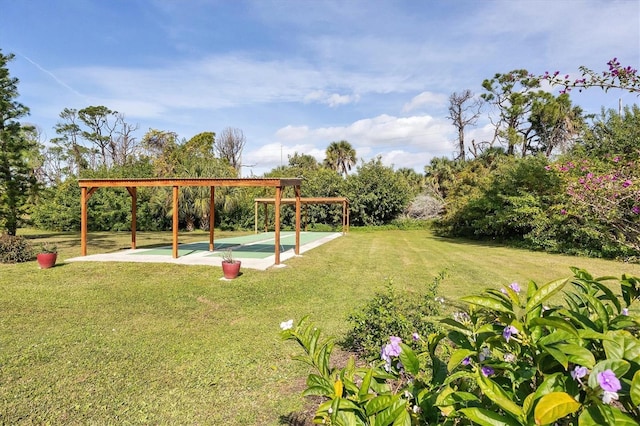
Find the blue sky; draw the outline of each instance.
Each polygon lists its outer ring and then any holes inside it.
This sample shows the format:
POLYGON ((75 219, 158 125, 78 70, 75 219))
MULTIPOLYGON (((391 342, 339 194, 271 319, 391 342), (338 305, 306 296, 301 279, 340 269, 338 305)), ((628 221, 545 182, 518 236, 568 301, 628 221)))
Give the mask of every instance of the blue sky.
MULTIPOLYGON (((523 68, 535 73, 558 70, 576 75, 581 64, 597 71, 605 70, 607 61, 616 56, 622 64, 640 68, 640 2, 636 0, 367 0, 324 1, 320 0, 183 0, 0 0, 0 47, 4 54, 15 53, 17 58, 9 65, 12 76, 20 78, 20 101, 32 110, 28 121, 39 125, 46 139, 54 137, 59 113, 65 108, 83 108, 90 105, 104 105, 125 115, 127 122, 139 125, 138 139, 150 128, 174 131, 186 139, 206 130, 220 133, 226 126, 242 129, 248 141, 243 156, 243 175, 261 174, 283 163, 296 151, 323 159, 325 149, 332 141, 347 140, 355 147, 358 157, 366 161, 380 154, 385 164, 422 170, 433 156, 452 156, 456 134, 447 116, 448 95, 468 89, 482 94, 481 82, 497 73, 523 68)), ((588 112, 639 102, 637 96, 619 91, 606 93, 593 89, 571 97, 588 112)), ((490 124, 486 115, 467 136, 479 140, 488 137, 490 124)))

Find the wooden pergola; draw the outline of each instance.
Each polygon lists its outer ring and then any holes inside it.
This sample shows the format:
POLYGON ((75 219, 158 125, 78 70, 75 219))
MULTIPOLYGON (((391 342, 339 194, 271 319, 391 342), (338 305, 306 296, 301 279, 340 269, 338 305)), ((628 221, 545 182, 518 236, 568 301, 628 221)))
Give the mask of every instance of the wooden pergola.
POLYGON ((81 191, 81 256, 87 256, 87 221, 88 201, 98 188, 105 187, 125 187, 132 199, 131 242, 131 248, 136 249, 136 227, 137 187, 173 187, 173 221, 172 225, 173 239, 173 258, 178 258, 178 200, 179 188, 185 186, 191 186, 210 187, 209 244, 209 250, 214 251, 214 209, 215 187, 220 186, 245 187, 275 187, 275 264, 280 265, 280 208, 283 188, 290 186, 294 188, 295 195, 294 202, 296 210, 296 231, 295 254, 300 254, 300 193, 301 179, 297 178, 159 178, 147 178, 143 179, 80 179, 79 184, 81 191))
MULTIPOLYGON (((311 197, 297 198, 285 198, 280 200, 280 204, 287 204, 296 205, 297 210, 298 203, 305 206, 305 218, 308 217, 308 210, 307 206, 310 204, 342 204, 343 213, 342 216, 342 230, 343 234, 348 232, 349 228, 349 200, 345 197, 311 197)), ((255 233, 258 233, 258 205, 264 205, 264 225, 265 233, 268 229, 268 205, 272 204, 276 205, 276 198, 255 198, 254 212, 255 218, 254 223, 255 233)), ((276 216, 276 226, 279 226, 279 216, 276 216)), ((276 206, 276 215, 279 215, 278 208, 276 206)), ((305 219, 305 231, 307 224, 307 219, 305 219)), ((295 220, 298 221, 298 215, 295 220)), ((298 227, 298 222, 295 226, 298 227)), ((296 209, 296 216, 298 214, 296 209)))

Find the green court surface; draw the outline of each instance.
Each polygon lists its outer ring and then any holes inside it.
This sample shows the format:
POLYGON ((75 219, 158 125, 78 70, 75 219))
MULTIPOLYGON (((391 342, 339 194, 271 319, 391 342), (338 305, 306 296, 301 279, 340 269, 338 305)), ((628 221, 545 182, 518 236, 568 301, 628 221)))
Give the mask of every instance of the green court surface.
MULTIPOLYGON (((224 251, 231 249, 235 258, 243 258, 264 259, 275 254, 275 233, 271 232, 263 233, 237 237, 218 239, 214 241, 214 251, 209 254, 203 254, 209 251, 209 241, 184 244, 179 244, 178 249, 178 256, 180 257, 200 253, 207 257, 222 257, 224 251)), ((149 255, 172 256, 172 246, 164 246, 151 249, 139 249, 131 252, 130 255, 134 256, 141 255, 149 255)), ((336 234, 331 232, 300 232, 300 244, 303 245, 318 241, 331 235, 336 234)), ((280 253, 295 249, 295 232, 281 232, 280 239, 280 253)))

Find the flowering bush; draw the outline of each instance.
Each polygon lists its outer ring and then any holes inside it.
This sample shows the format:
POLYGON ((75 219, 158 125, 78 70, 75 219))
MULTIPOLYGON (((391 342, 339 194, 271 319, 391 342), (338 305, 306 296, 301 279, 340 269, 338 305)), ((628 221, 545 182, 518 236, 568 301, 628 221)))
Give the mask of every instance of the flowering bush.
POLYGON ((580 90, 591 87, 599 87, 606 91, 613 88, 626 90, 630 92, 640 92, 640 77, 636 69, 629 66, 625 67, 621 65, 617 58, 614 58, 607 63, 608 70, 598 73, 584 66, 579 67, 582 77, 575 79, 571 79, 569 74, 562 76, 558 70, 553 73, 545 72, 540 79, 549 81, 550 84, 564 86, 560 93, 570 92, 573 87, 580 90))
POLYGON ((611 277, 594 278, 585 271, 573 268, 573 277, 556 280, 540 286, 532 281, 523 289, 515 282, 499 291, 491 289, 462 299, 466 308, 440 321, 450 329, 447 333, 433 334, 425 339, 427 350, 418 354, 394 335, 382 349, 380 363, 366 367, 357 367, 352 358, 343 369, 329 366, 333 340, 320 340, 320 331, 305 319, 281 332, 284 339, 298 341, 305 353, 294 358, 310 364, 317 371, 308 376, 306 395, 321 395, 327 400, 318 407, 315 422, 338 425, 399 425, 426 424, 453 425, 476 424, 489 426, 500 425, 569 425, 637 425, 640 418, 640 317, 634 314, 631 305, 640 299, 640 278, 623 276, 619 280, 611 277), (563 305, 551 306, 562 290, 565 295, 563 305), (615 295, 607 282, 616 280, 621 292, 615 295), (450 345, 451 351, 439 351, 440 345, 450 345), (446 360, 439 357, 444 352, 451 353, 446 360))
POLYGON ((606 226, 610 231, 605 237, 619 245, 627 247, 635 252, 640 252, 640 178, 637 162, 628 160, 623 160, 621 156, 612 156, 599 161, 597 165, 593 160, 585 159, 577 163, 570 161, 547 166, 547 170, 556 170, 567 179, 567 191, 573 203, 574 211, 562 210, 562 214, 571 214, 583 216, 587 213, 591 214, 598 222, 606 226))
POLYGON ((385 291, 376 293, 371 300, 348 316, 347 321, 351 326, 342 345, 355 352, 361 357, 369 360, 377 358, 380 353, 380 346, 391 334, 407 340, 415 342, 414 349, 419 346, 419 339, 413 339, 411 334, 427 335, 437 331, 437 325, 433 318, 440 316, 444 299, 437 296, 439 284, 445 277, 446 272, 442 271, 435 277, 420 297, 415 294, 397 290, 390 279, 387 283, 385 291))

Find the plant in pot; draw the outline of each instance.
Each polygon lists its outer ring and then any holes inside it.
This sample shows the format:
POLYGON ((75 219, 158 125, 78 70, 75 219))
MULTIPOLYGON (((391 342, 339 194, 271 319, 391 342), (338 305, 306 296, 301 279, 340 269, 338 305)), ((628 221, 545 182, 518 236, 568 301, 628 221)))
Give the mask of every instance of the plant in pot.
POLYGON ((50 243, 45 242, 41 246, 36 256, 40 269, 46 269, 51 267, 55 265, 57 258, 57 247, 50 243))
POLYGON ((233 279, 238 276, 241 264, 241 261, 233 259, 233 255, 232 250, 229 249, 224 251, 222 258, 222 266, 224 278, 229 279, 233 279))

